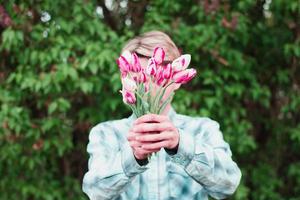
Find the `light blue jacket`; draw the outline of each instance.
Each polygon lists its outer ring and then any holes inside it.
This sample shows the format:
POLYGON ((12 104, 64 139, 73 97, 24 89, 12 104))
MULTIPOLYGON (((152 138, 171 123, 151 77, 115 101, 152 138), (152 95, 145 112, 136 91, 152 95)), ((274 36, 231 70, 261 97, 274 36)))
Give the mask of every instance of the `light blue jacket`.
POLYGON ((135 159, 126 137, 129 129, 136 118, 133 114, 128 118, 100 123, 91 129, 87 151, 90 156, 88 164, 88 172, 84 175, 82 190, 88 195, 91 200, 170 200, 174 199, 183 200, 207 200, 209 195, 216 199, 223 199, 234 193, 241 179, 241 172, 237 165, 231 158, 232 153, 228 144, 223 140, 223 136, 220 130, 219 124, 215 121, 205 117, 190 117, 185 115, 177 114, 171 106, 168 116, 173 123, 178 129, 180 134, 180 140, 178 150, 175 155, 170 155, 163 148, 146 166, 140 166, 135 159))

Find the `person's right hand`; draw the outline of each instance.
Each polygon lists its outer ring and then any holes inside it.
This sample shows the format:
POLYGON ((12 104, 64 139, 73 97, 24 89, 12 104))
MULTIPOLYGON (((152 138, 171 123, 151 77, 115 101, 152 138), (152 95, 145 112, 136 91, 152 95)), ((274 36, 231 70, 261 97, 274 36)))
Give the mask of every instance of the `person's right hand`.
MULTIPOLYGON (((141 149, 142 144, 145 144, 145 142, 141 143, 140 141, 136 140, 136 137, 142 135, 148 134, 152 134, 155 132, 149 133, 138 133, 133 131, 133 130, 136 125, 133 125, 133 126, 129 131, 127 138, 131 147, 133 151, 133 153, 136 159, 141 160, 145 159, 147 158, 149 154, 156 152, 157 152, 161 149, 156 149, 146 150, 142 148, 141 149)), ((152 143, 150 142, 149 142, 147 143, 152 143)))

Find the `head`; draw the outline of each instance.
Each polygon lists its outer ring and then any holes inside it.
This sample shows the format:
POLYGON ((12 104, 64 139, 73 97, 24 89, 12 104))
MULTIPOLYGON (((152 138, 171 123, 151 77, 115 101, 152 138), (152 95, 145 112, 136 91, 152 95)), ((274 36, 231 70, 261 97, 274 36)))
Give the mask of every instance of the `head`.
MULTIPOLYGON (((138 56, 140 60, 142 67, 146 67, 147 65, 148 59, 152 56, 154 49, 158 46, 162 47, 165 51, 165 62, 164 64, 170 63, 174 60, 180 56, 180 52, 175 44, 168 35, 160 31, 151 31, 143 34, 132 39, 125 44, 122 50, 122 54, 126 50, 132 53, 135 52, 138 56)), ((163 100, 167 97, 168 97, 170 93, 176 90, 180 87, 180 84, 172 84, 171 86, 167 88, 166 92, 163 98, 163 100)))

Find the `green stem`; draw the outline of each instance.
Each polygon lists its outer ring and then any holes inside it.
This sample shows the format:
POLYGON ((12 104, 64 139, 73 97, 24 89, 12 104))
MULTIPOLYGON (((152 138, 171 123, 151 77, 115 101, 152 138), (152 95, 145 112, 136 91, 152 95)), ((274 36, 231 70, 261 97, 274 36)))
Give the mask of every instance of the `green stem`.
POLYGON ((170 83, 163 87, 162 88, 162 94, 159 93, 161 93, 161 89, 159 92, 157 96, 159 96, 158 101, 155 102, 155 108, 157 108, 156 112, 158 115, 160 111, 159 110, 159 104, 164 95, 166 90, 170 85, 174 83, 173 81, 171 82, 170 83))
POLYGON ((152 113, 152 109, 153 107, 152 102, 152 98, 151 93, 153 85, 152 86, 153 82, 153 79, 151 75, 150 77, 150 84, 148 97, 149 111, 151 113, 152 113))
POLYGON ((163 87, 160 87, 158 92, 157 92, 153 101, 154 107, 154 111, 155 114, 156 112, 157 109, 156 110, 155 108, 157 108, 157 105, 158 103, 159 105, 159 101, 157 102, 158 99, 162 99, 160 98, 160 94, 163 89, 163 87))
POLYGON ((174 94, 174 92, 172 92, 168 97, 164 103, 162 104, 158 110, 158 114, 159 114, 164 110, 168 103, 170 103, 174 94))
POLYGON ((136 109, 134 105, 128 104, 132 110, 136 117, 138 117, 138 114, 136 109))

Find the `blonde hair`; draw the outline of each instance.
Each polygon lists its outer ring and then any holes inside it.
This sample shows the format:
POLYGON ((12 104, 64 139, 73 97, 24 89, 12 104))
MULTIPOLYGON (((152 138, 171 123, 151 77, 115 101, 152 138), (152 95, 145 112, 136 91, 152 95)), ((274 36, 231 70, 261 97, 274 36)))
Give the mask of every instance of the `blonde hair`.
POLYGON ((126 49, 132 53, 134 52, 138 54, 138 56, 145 57, 151 57, 156 46, 162 47, 165 51, 166 55, 165 57, 165 61, 170 62, 179 57, 180 53, 176 45, 175 44, 168 35, 160 31, 149 31, 128 41, 124 46, 122 50, 123 53, 126 49))

